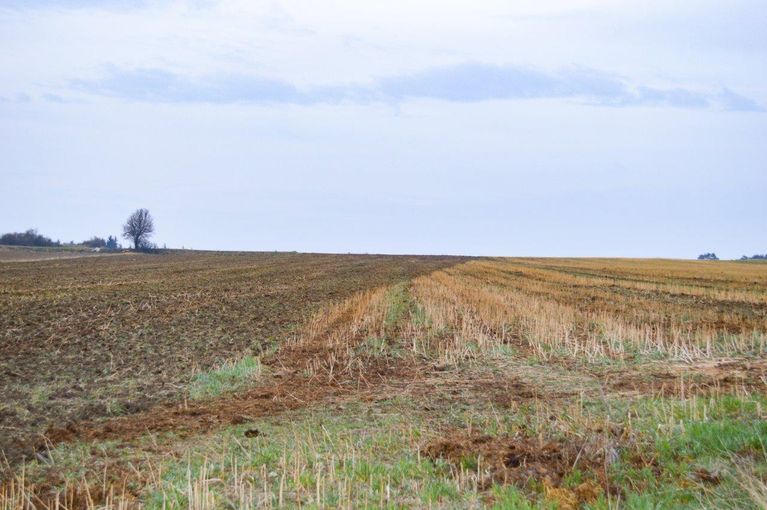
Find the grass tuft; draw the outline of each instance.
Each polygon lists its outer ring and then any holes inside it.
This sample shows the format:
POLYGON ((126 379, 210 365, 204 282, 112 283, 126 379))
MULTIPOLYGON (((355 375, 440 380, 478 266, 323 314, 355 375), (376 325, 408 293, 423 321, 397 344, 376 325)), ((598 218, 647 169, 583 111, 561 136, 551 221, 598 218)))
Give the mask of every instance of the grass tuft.
POLYGON ((190 386, 189 395, 192 400, 198 400, 212 398, 227 393, 241 389, 251 384, 264 372, 259 358, 251 356, 246 356, 237 361, 226 362, 216 369, 208 372, 202 372, 195 375, 190 386))

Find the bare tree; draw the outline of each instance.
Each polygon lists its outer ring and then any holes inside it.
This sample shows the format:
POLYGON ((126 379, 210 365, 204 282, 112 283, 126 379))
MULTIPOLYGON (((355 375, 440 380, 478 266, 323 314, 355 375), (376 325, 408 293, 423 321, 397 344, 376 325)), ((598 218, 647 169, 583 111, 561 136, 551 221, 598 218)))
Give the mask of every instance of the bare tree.
POLYGON ((133 242, 135 251, 146 246, 149 238, 154 231, 154 227, 152 218, 148 210, 143 208, 135 211, 128 219, 126 223, 123 227, 123 237, 133 242))

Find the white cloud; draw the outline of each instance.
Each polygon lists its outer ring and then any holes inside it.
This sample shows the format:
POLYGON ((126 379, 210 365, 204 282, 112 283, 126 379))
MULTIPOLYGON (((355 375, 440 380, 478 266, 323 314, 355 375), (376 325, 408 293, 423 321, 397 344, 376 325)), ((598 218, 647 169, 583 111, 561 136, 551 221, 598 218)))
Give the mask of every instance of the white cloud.
MULTIPOLYGON (((400 102, 427 98, 455 102, 473 102, 503 99, 522 100, 541 98, 568 98, 604 106, 622 107, 632 105, 646 105, 688 108, 709 108, 715 104, 726 110, 751 112, 764 110, 755 101, 726 89, 715 94, 679 88, 665 89, 629 84, 619 77, 583 68, 575 68, 549 72, 517 66, 496 66, 474 63, 428 69, 419 72, 383 78, 366 85, 352 85, 336 84, 300 89, 288 82, 259 76, 222 74, 191 78, 159 69, 126 70, 110 68, 106 76, 97 80, 74 80, 71 85, 79 92, 118 98, 129 101, 215 103, 315 104, 349 102, 400 102)), ((46 93, 43 98, 56 102, 67 101, 60 96, 46 93)))
POLYGON ((251 74, 288 81, 301 87, 342 82, 363 83, 385 76, 416 72, 428 68, 471 62, 556 69, 576 65, 618 74, 657 88, 728 87, 736 90, 755 86, 755 66, 765 59, 765 44, 756 44, 752 26, 754 3, 749 1, 732 2, 725 7, 707 2, 696 3, 693 9, 688 2, 529 1, 521 2, 415 1, 369 2, 339 1, 318 3, 306 0, 262 2, 228 0, 221 2, 156 1, 128 9, 122 1, 111 7, 94 7, 91 1, 81 8, 0 9, 0 65, 5 76, 4 87, 18 89, 60 85, 70 80, 98 77, 109 64, 124 69, 151 68, 194 76, 216 73, 251 74), (732 51, 751 47, 749 52, 737 51, 734 67, 732 51))

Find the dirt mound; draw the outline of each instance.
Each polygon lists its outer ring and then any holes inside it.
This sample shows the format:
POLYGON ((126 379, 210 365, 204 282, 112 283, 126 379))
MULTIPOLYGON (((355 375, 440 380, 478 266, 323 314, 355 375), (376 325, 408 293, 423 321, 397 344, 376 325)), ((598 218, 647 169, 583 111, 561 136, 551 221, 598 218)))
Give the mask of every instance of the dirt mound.
POLYGON ((487 490, 494 484, 512 484, 522 487, 529 487, 531 482, 539 482, 544 488, 546 498, 562 508, 575 508, 581 503, 594 501, 604 491, 605 479, 598 474, 603 462, 604 455, 590 443, 580 444, 558 440, 544 440, 537 438, 481 435, 460 431, 452 431, 442 438, 428 442, 422 452, 431 459, 443 459, 451 464, 476 471, 480 476, 480 487, 487 490), (577 466, 581 471, 592 472, 597 479, 588 481, 572 489, 562 486, 563 478, 577 466))
POLYGON ((726 393, 764 391, 767 386, 767 360, 759 359, 734 359, 732 360, 706 360, 693 363, 660 365, 642 370, 628 369, 617 371, 603 376, 609 389, 613 391, 628 392, 661 396, 674 396, 713 395, 726 393))

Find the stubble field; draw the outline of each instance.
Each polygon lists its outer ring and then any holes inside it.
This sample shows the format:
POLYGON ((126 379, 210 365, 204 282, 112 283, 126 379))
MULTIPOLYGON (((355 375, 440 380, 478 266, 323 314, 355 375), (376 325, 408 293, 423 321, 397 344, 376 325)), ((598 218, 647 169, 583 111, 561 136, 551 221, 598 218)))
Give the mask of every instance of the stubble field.
POLYGON ((3 345, 2 423, 30 435, 17 447, 32 457, 7 463, 0 508, 94 508, 415 507, 580 508, 758 508, 767 504, 767 428, 764 409, 767 378, 767 265, 755 263, 595 259, 476 259, 343 256, 174 254, 169 256, 0 264, 3 345), (81 387, 73 398, 61 392, 81 387))

